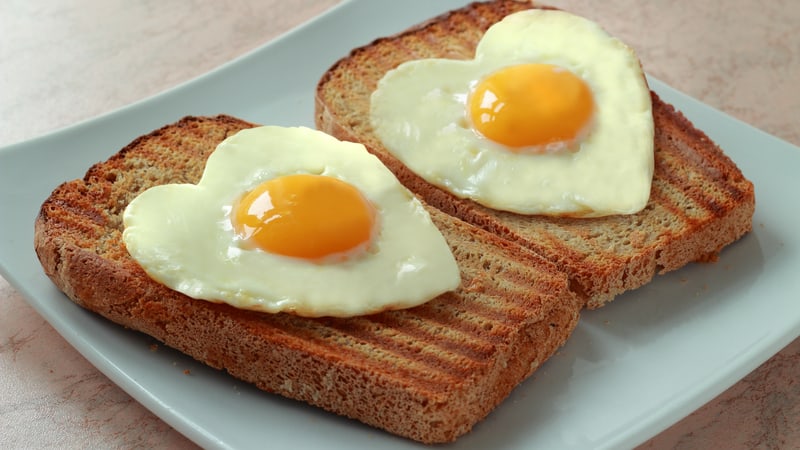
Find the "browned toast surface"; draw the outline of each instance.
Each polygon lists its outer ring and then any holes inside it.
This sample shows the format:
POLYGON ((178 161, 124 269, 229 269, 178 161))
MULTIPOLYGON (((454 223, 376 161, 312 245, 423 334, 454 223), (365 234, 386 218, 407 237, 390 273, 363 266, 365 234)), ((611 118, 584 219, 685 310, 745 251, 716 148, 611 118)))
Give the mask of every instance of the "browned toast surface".
POLYGON ((316 123, 318 128, 339 138, 363 143, 389 167, 406 186, 431 205, 535 251, 554 262, 569 275, 575 290, 586 297, 589 308, 599 307, 623 292, 645 285, 657 274, 677 269, 693 261, 713 259, 720 250, 751 230, 755 201, 753 185, 719 147, 670 105, 651 92, 655 129, 655 172, 649 203, 641 213, 589 219, 560 218, 522 215, 490 209, 467 199, 461 199, 423 180, 385 149, 372 131, 369 118, 370 96, 385 73, 405 61, 426 58, 468 59, 474 57, 474 49, 486 29, 510 13, 533 7, 532 3, 508 0, 472 4, 434 19, 400 34, 379 39, 350 53, 335 64, 322 76, 316 91, 316 123))
POLYGON ((399 435, 427 443, 451 441, 473 427, 563 344, 577 323, 582 301, 568 289, 568 278, 556 266, 524 248, 434 209, 428 208, 455 255, 463 280, 458 290, 440 296, 416 308, 345 319, 310 319, 287 314, 265 314, 192 299, 151 280, 128 254, 123 243, 121 215, 129 201, 148 187, 166 183, 198 182, 207 158, 222 139, 252 124, 227 116, 186 118, 137 139, 109 159, 90 168, 83 179, 70 181, 56 188, 42 206, 35 224, 35 250, 48 277, 76 303, 117 323, 148 334, 210 366, 224 370, 267 391, 309 403, 399 435))

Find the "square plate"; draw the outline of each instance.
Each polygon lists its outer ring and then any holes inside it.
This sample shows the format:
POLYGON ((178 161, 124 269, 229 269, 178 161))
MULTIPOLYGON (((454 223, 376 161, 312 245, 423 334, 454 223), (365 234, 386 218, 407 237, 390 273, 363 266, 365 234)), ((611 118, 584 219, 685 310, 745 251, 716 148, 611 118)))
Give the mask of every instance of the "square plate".
MULTIPOLYGON (((800 332, 800 313, 796 294, 800 289, 800 233, 795 229, 800 217, 791 194, 800 192, 800 149, 703 105, 652 78, 650 86, 719 144, 756 185, 757 205, 753 232, 725 250, 716 264, 693 264, 622 296, 603 309, 586 312, 569 343, 470 433, 445 448, 604 448, 633 446, 651 437, 716 396, 797 337, 800 332)), ((151 351, 152 338, 124 329, 74 305, 47 280, 32 249, 33 223, 40 204, 59 183, 82 176, 91 164, 109 157, 136 137, 187 115, 229 114, 261 124, 313 126, 313 93, 320 75, 349 50, 463 4, 464 0, 416 1, 413 8, 406 1, 349 1, 274 41, 203 76, 157 96, 51 134, 0 149, 0 272, 61 335, 108 377, 169 424, 204 448, 260 448, 266 441, 278 447, 345 449, 359 448, 404 449, 421 445, 299 403, 263 392, 168 348, 151 351)))

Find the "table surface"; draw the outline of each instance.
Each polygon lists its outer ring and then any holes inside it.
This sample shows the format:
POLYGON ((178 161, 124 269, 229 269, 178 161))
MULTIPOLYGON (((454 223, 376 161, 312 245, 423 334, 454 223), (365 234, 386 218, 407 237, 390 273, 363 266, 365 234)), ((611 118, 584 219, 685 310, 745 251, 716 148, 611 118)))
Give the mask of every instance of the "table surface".
MULTIPOLYGON (((0 29, 4 30, 0 52, 0 146, 22 141, 108 112, 180 84, 261 45, 339 2, 332 0, 279 1, 237 0, 226 2, 224 9, 211 1, 179 2, 104 0, 40 0, 36 2, 0 2, 0 29)), ((548 3, 591 18, 636 49, 647 72, 697 99, 795 145, 800 145, 800 2, 789 0, 755 2, 751 0, 667 1, 632 2, 624 0, 553 0, 548 3)), ((195 445, 149 412, 100 373, 57 334, 4 279, 0 277, 0 430, 0 448, 117 448, 122 447, 191 448, 195 445)), ((645 443, 640 448, 800 448, 800 338, 709 403, 645 443)))

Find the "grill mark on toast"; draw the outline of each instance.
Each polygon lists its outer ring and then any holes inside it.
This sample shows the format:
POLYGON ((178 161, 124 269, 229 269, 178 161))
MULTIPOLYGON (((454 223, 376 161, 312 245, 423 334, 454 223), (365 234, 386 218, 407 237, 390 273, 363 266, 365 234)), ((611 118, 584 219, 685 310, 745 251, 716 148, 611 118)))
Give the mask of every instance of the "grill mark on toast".
MULTIPOLYGON (((596 270, 583 277, 576 271, 577 267, 576 262, 585 259, 587 254, 578 251, 567 243, 562 237, 550 230, 563 231, 560 227, 551 225, 563 219, 556 218, 542 218, 541 222, 543 226, 532 229, 527 233, 523 233, 517 228, 513 229, 508 227, 486 208, 476 204, 472 201, 452 198, 448 195, 433 196, 434 205, 446 212, 478 226, 505 239, 510 240, 524 247, 529 249, 555 263, 558 269, 568 274, 571 279, 578 279, 581 287, 577 289, 571 289, 581 297, 586 297, 585 290, 592 287, 586 280, 587 276, 597 276, 596 270)), ((513 222, 514 213, 498 213, 504 217, 509 218, 513 222)), ((598 246, 591 239, 586 239, 583 243, 594 247, 598 246)), ((574 237, 575 231, 570 233, 574 237)))
POLYGON ((714 221, 726 215, 745 199, 744 192, 734 183, 726 182, 719 171, 702 166, 696 171, 686 173, 685 166, 685 159, 697 156, 692 154, 695 150, 689 147, 673 151, 666 149, 683 146, 673 142, 673 146, 660 148, 659 156, 656 160, 656 169, 657 175, 653 184, 662 191, 656 192, 655 201, 665 204, 674 215, 684 218, 685 222, 696 225, 714 221))
POLYGON ((426 389, 434 391, 442 387, 459 381, 471 370, 475 369, 474 365, 469 364, 465 358, 459 358, 455 355, 437 352, 437 348, 424 342, 418 343, 399 333, 391 336, 389 327, 379 327, 372 317, 357 317, 346 319, 313 319, 313 328, 305 328, 305 339, 319 339, 317 335, 322 334, 326 338, 318 344, 327 352, 334 352, 341 358, 372 366, 374 370, 388 370, 390 375, 398 379, 412 377, 416 383, 423 383, 426 389))
MULTIPOLYGON (((447 302, 430 302, 412 310, 402 313, 400 317, 407 316, 415 320, 433 323, 435 327, 447 332, 448 335, 454 334, 464 341, 477 341, 474 345, 481 350, 477 351, 471 348, 466 352, 474 357, 486 357, 491 353, 491 349, 504 341, 507 337, 506 333, 508 329, 507 324, 492 321, 471 311, 462 311, 448 306, 447 302)), ((458 344, 458 339, 451 339, 444 345, 448 350, 458 352, 463 351, 458 344)))
MULTIPOLYGON (((357 346, 347 345, 348 350, 371 355, 377 353, 384 362, 401 361, 409 373, 426 377, 437 374, 446 379, 440 382, 440 376, 434 376, 436 383, 450 383, 461 379, 481 366, 495 353, 497 345, 507 340, 510 329, 503 323, 503 315, 482 312, 487 306, 466 301, 454 304, 454 294, 445 294, 442 298, 410 310, 394 311, 361 318, 343 319, 319 319, 314 322, 314 331, 305 337, 310 338, 321 333, 317 326, 326 327, 326 339, 335 342, 351 341, 360 342, 357 346), (489 328, 495 331, 492 339, 486 339, 489 328), (430 323, 423 323, 433 320, 439 327, 431 327, 430 323), (410 360, 417 361, 411 365, 404 364, 410 360), (458 309, 467 305, 470 309, 458 309), (450 320, 442 319, 442 314, 450 320), (497 316, 492 320, 488 316, 497 316)), ((518 315, 524 315, 526 311, 520 310, 518 315)))
MULTIPOLYGON (((261 389, 319 404, 313 397, 350 386, 338 386, 335 379, 345 373, 359 372, 366 379, 378 377, 396 388, 411 383, 423 392, 439 393, 460 380, 445 373, 433 370, 426 364, 415 361, 410 363, 387 346, 377 346, 373 343, 360 341, 357 333, 331 325, 324 319, 311 319, 285 314, 268 315, 238 310, 227 305, 220 304, 211 306, 227 309, 229 315, 246 317, 239 324, 249 330, 245 337, 259 336, 260 341, 280 351, 280 356, 251 353, 245 364, 262 366, 274 372, 272 381, 266 384, 260 376, 250 380, 258 384, 261 389), (314 361, 309 369, 318 372, 300 380, 287 366, 299 363, 298 361, 314 361), (294 382, 297 390, 288 392, 282 385, 287 381, 294 382), (326 365, 341 366, 341 370, 322 369, 326 365), (292 356, 292 361, 284 360, 287 354, 292 356), (315 392, 310 396, 304 395, 310 390, 315 392)), ((240 363, 237 358, 220 352, 206 355, 204 361, 215 367, 229 370, 238 368, 240 363)), ((169 340, 171 336, 167 334, 166 343, 184 351, 191 351, 191 347, 169 340)), ((190 303, 199 301, 187 299, 190 303)), ((207 329, 198 329, 201 333, 207 329)))
POLYGON ((682 112, 676 110, 673 106, 662 101, 657 94, 652 93, 653 102, 659 104, 660 114, 665 117, 684 138, 684 142, 696 144, 690 146, 692 150, 688 155, 699 155, 692 161, 702 168, 713 168, 712 178, 720 177, 725 181, 730 181, 733 185, 746 187, 749 183, 740 171, 731 169, 736 166, 728 155, 701 130, 696 128, 685 116, 682 112))
MULTIPOLYGON (((661 115, 666 116, 672 129, 676 130, 675 137, 665 136, 674 145, 663 145, 668 149, 674 149, 674 170, 678 175, 683 159, 689 160, 702 179, 700 186, 685 177, 680 178, 680 189, 685 190, 715 218, 723 217, 742 203, 752 202, 753 193, 752 184, 744 177, 730 158, 704 133, 693 126, 683 114, 670 105, 663 103, 654 92, 653 101, 660 104, 661 115), (711 192, 720 193, 718 197, 710 198, 711 192)), ((667 162, 672 163, 673 159, 668 158, 667 162)))
MULTIPOLYGON (((450 321, 440 321, 436 316, 424 314, 434 308, 416 308, 412 310, 398 311, 387 314, 380 314, 370 319, 388 329, 392 329, 395 333, 404 335, 411 340, 441 349, 442 353, 455 355, 475 361, 484 361, 494 353, 494 346, 498 341, 475 333, 472 327, 463 326, 461 319, 456 323, 460 326, 451 326, 452 318, 457 317, 452 310, 449 315, 450 321)), ((439 305, 446 305, 446 302, 438 302, 439 305)), ((459 313, 458 318, 463 318, 459 313)))
POLYGON ((352 319, 331 321, 327 325, 341 332, 352 339, 355 345, 363 345, 365 352, 373 357, 376 351, 395 367, 391 370, 410 370, 415 372, 417 377, 431 378, 442 384, 455 383, 465 378, 479 367, 486 364, 486 360, 470 359, 460 354, 446 352, 435 342, 416 341, 409 330, 399 330, 392 327, 386 327, 381 325, 373 319, 365 318, 350 318, 352 319))
MULTIPOLYGON (((744 192, 736 184, 725 181, 719 171, 706 167, 685 175, 685 156, 692 153, 692 149, 686 149, 684 154, 671 154, 664 151, 657 162, 658 177, 665 179, 672 188, 674 193, 673 197, 682 197, 692 201, 695 206, 693 220, 710 221, 724 216, 737 204, 742 202, 745 198, 744 192)), ((682 209, 681 213, 687 213, 682 209)))
MULTIPOLYGON (((368 316, 345 319, 327 318, 305 318, 283 313, 271 315, 248 311, 242 311, 225 304, 213 304, 211 308, 216 308, 241 319, 243 324, 256 332, 263 331, 263 325, 268 325, 269 335, 263 335, 263 339, 274 345, 298 349, 302 354, 319 355, 325 359, 334 359, 343 363, 368 368, 368 372, 387 371, 386 376, 401 382, 410 378, 420 388, 434 393, 464 378, 455 367, 451 368, 447 366, 453 362, 433 358, 430 350, 416 354, 391 337, 381 335, 373 324, 374 319, 368 316)), ((228 368, 225 357, 220 355, 217 359, 217 367, 228 368)), ((187 302, 203 302, 183 296, 187 302)))
MULTIPOLYGON (((342 333, 362 341, 375 351, 388 355, 396 355, 399 360, 420 358, 428 370, 439 373, 444 377, 459 379, 476 370, 474 364, 481 365, 496 351, 496 347, 507 340, 510 329, 507 324, 525 321, 531 312, 505 300, 512 297, 513 293, 504 292, 496 293, 483 288, 482 297, 493 302, 480 301, 479 297, 464 295, 445 294, 442 299, 427 303, 414 309, 374 315, 362 320, 334 321, 327 324, 342 333), (430 322, 434 317, 438 327, 431 327, 430 322), (425 327, 418 326, 426 321, 425 327), (472 368, 468 362, 473 361, 472 368)), ((524 292, 520 286, 519 296, 524 292)))
MULTIPOLYGON (((691 185, 670 167, 665 162, 661 162, 658 182, 654 184, 654 188, 651 196, 654 197, 653 203, 669 211, 674 221, 680 225, 687 224, 696 225, 714 218, 721 217, 725 213, 712 205, 715 200, 700 192, 694 192, 691 185), (712 217, 708 217, 710 212, 712 217)), ((683 228, 678 225, 677 229, 683 228)))

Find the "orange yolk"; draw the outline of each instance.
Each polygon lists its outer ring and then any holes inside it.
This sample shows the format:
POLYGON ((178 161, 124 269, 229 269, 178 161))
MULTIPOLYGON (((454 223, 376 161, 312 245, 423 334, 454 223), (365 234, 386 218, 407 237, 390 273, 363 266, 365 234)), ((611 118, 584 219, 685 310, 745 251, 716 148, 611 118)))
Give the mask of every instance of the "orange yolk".
POLYGON ((594 112, 594 101, 590 88, 580 77, 561 67, 545 64, 523 64, 504 68, 493 73, 478 83, 469 98, 467 108, 474 129, 490 140, 516 149, 522 147, 540 147, 561 142, 569 143, 580 138, 590 123, 594 112))
POLYGON ((262 183, 243 197, 234 208, 231 219, 236 233, 263 250, 275 254, 312 260, 318 260, 331 257, 344 258, 367 248, 372 238, 376 219, 375 209, 359 190, 350 184, 329 176, 305 174, 298 174, 279 177, 262 183))

